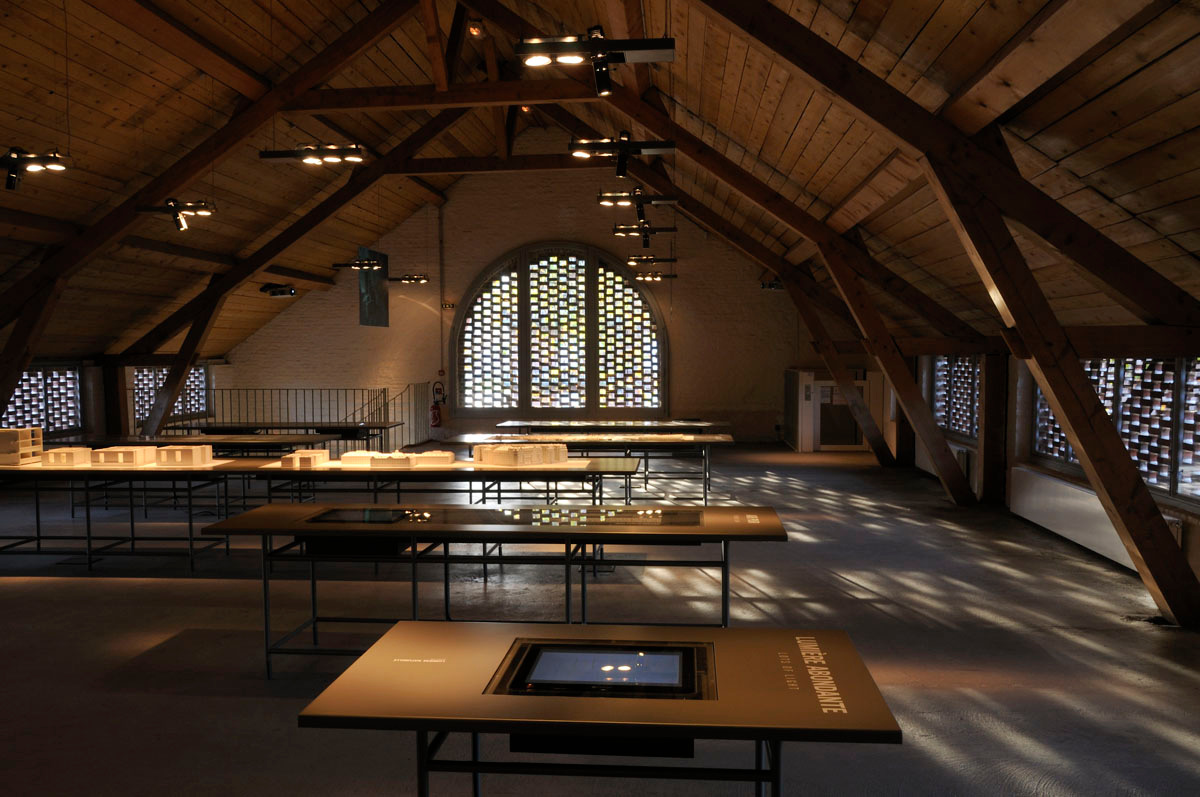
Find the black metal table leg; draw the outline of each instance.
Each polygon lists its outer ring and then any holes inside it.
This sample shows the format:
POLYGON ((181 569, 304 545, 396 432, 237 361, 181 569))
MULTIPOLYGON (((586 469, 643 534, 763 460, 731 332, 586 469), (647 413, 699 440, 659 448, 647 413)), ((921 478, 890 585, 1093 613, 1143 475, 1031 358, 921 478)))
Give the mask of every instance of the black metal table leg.
POLYGON ((270 680, 272 676, 271 663, 270 599, 269 584, 270 571, 269 562, 271 547, 271 535, 263 535, 261 551, 262 557, 263 607, 264 651, 266 678, 270 680))
POLYGON ((721 585, 722 615, 722 627, 728 627, 730 616, 730 542, 726 540, 721 542, 722 550, 721 585))

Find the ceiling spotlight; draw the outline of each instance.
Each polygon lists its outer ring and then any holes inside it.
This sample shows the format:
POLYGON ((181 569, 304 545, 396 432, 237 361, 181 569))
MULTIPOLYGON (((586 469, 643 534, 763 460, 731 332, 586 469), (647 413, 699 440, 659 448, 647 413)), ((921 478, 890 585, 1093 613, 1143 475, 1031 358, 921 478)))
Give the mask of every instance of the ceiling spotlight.
POLYGON ((187 202, 183 202, 173 197, 168 197, 162 206, 144 206, 139 208, 139 212, 149 212, 170 215, 179 231, 186 231, 188 227, 187 216, 212 216, 216 210, 215 203, 209 200, 203 200, 187 202))
POLYGON ((428 276, 424 274, 404 274, 398 277, 392 278, 389 281, 399 282, 405 284, 426 284, 429 280, 428 276))
POLYGON ((626 259, 626 264, 631 267, 636 267, 640 265, 649 265, 665 263, 674 263, 678 260, 673 257, 659 257, 651 255, 643 256, 631 256, 626 259))
POLYGON ((39 172, 44 170, 57 171, 63 171, 67 168, 62 158, 56 150, 42 155, 30 153, 18 147, 10 147, 5 157, 6 161, 6 190, 17 190, 20 186, 24 172, 39 172))
POLYGON ((607 56, 599 56, 593 59, 593 64, 594 80, 597 96, 602 97, 606 97, 612 94, 613 86, 607 56))
POLYGON ((374 271, 381 270, 382 266, 381 261, 370 259, 357 259, 352 261, 341 263, 334 263, 330 266, 335 269, 344 269, 374 271))
POLYGON ((635 275, 635 280, 640 281, 659 282, 665 279, 674 279, 678 276, 674 273, 665 273, 661 271, 651 271, 647 272, 640 272, 635 275))
POLYGON ((264 293, 273 298, 284 298, 294 296, 296 293, 295 287, 289 284, 267 283, 260 287, 260 292, 264 293))
POLYGON ((472 38, 479 39, 484 37, 484 28, 482 19, 478 18, 470 18, 467 22, 467 32, 472 38))
POLYGON ((579 64, 587 60, 594 61, 599 57, 604 58, 606 63, 644 63, 674 60, 674 38, 644 39, 605 39, 601 25, 590 27, 586 35, 523 39, 515 45, 515 53, 527 66, 536 67, 548 65, 553 62, 564 64, 579 64))
POLYGON ((661 233, 676 233, 677 227, 655 227, 651 226, 647 223, 643 222, 638 224, 628 225, 613 225, 613 234, 618 237, 642 237, 643 248, 649 248, 651 236, 661 233))
POLYGON ((333 144, 312 144, 289 150, 267 150, 258 152, 260 159, 286 159, 299 160, 306 164, 315 165, 340 163, 344 161, 350 163, 362 163, 365 157, 365 150, 360 144, 349 144, 345 145, 333 144))
POLYGON ((523 113, 530 113, 532 109, 531 110, 531 106, 527 105, 521 105, 519 110, 523 113))
POLYGON ((615 140, 610 138, 596 139, 574 139, 570 142, 569 151, 574 157, 584 158, 597 157, 617 157, 617 177, 624 177, 627 172, 628 159, 630 155, 660 155, 672 153, 676 147, 673 141, 631 141, 629 131, 621 131, 615 140))
POLYGON ((639 185, 631 191, 600 192, 597 196, 598 204, 605 206, 618 206, 625 207, 633 205, 672 205, 677 204, 677 197, 668 195, 653 195, 644 193, 643 187, 639 185))

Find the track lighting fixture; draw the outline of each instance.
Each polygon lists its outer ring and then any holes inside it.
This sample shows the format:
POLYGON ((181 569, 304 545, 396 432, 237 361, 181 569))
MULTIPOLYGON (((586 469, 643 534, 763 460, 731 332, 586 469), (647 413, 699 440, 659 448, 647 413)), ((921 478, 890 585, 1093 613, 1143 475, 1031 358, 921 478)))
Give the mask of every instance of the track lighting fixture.
POLYGON ((672 205, 677 204, 677 197, 666 195, 656 195, 646 194, 642 186, 638 185, 631 191, 598 192, 597 200, 600 205, 625 207, 633 205, 672 205))
POLYGON ((333 164, 344 162, 351 163, 361 163, 365 158, 365 150, 360 144, 311 144, 288 150, 266 150, 258 152, 260 159, 286 159, 299 160, 306 164, 314 165, 333 164))
POLYGON ((389 281, 398 282, 405 284, 426 284, 429 280, 428 276, 424 274, 403 274, 401 276, 389 279, 389 281))
POLYGON ((166 214, 172 216, 178 231, 186 231, 188 227, 187 216, 212 216, 216 210, 215 203, 208 200, 203 200, 188 202, 183 202, 173 197, 168 197, 162 206, 144 206, 139 208, 139 212, 146 212, 166 214))
POLYGON ((661 233, 676 233, 677 227, 653 227, 645 222, 629 225, 613 225, 613 234, 618 237, 642 237, 643 248, 649 248, 651 236, 661 233))
POLYGON ((286 298, 296 295, 295 287, 289 284, 267 283, 260 287, 260 292, 264 293, 273 298, 286 298))
POLYGON ((649 255, 643 256, 631 256, 627 258, 626 262, 628 266, 633 267, 665 263, 674 263, 678 260, 673 257, 661 257, 649 255))
POLYGON ((484 27, 482 19, 475 17, 467 19, 467 31, 469 36, 476 39, 484 38, 484 27))
POLYGON ((674 61, 674 38, 644 39, 606 39, 601 25, 590 27, 585 35, 522 39, 515 45, 515 53, 527 67, 540 67, 555 63, 569 65, 582 63, 586 60, 594 62, 601 57, 606 65, 616 63, 645 63, 663 61, 674 61))
POLYGON ((334 263, 330 266, 335 269, 344 269, 372 271, 382 270, 382 264, 380 261, 371 259, 357 259, 352 261, 341 263, 334 263))
POLYGON ((18 147, 10 147, 5 157, 6 161, 6 190, 17 190, 20 186, 25 172, 39 172, 44 170, 55 171, 63 171, 67 168, 62 158, 56 150, 40 155, 30 153, 18 147))
POLYGON ((673 273, 665 273, 661 271, 651 271, 647 272, 640 272, 635 275, 635 280, 640 281, 655 282, 659 282, 665 279, 673 279, 677 278, 677 274, 673 273))
POLYGON ((592 157, 617 157, 616 176, 625 177, 627 173, 628 159, 630 155, 662 155, 674 152, 675 144, 671 141, 637 141, 631 140, 629 132, 623 129, 615 140, 610 138, 596 139, 572 139, 568 149, 572 156, 585 159, 592 157))

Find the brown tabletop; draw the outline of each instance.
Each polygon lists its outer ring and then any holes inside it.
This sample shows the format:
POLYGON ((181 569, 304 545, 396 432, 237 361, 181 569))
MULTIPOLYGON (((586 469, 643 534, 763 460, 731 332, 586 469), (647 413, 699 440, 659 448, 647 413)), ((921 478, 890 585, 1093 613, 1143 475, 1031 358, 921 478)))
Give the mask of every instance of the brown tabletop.
POLYGON ((517 434, 465 434, 449 439, 448 443, 469 445, 490 444, 552 443, 567 445, 569 449, 596 450, 622 448, 639 450, 662 449, 674 449, 721 444, 733 444, 733 437, 727 434, 643 433, 564 433, 517 434))
POLYGON ((767 507, 726 506, 714 507, 534 506, 507 509, 441 505, 331 504, 268 504, 205 527, 204 534, 235 535, 397 536, 443 542, 517 541, 560 542, 566 539, 581 543, 641 544, 740 541, 787 541, 787 534, 774 510, 767 507))
POLYGON ((301 727, 468 731, 475 732, 799 741, 900 743, 901 731, 845 631, 768 628, 685 628, 665 626, 422 622, 399 622, 299 714, 301 727), (489 684, 517 638, 582 642, 615 640, 649 644, 679 642, 712 644, 717 699, 669 699, 487 694, 489 684))
POLYGON ((211 445, 219 447, 257 449, 268 448, 278 449, 314 446, 341 438, 336 434, 311 434, 279 434, 275 435, 243 434, 163 435, 150 437, 142 436, 110 436, 74 435, 46 441, 45 448, 72 446, 100 447, 140 445, 162 446, 169 445, 211 445))
POLYGON ((664 431, 681 432, 706 433, 719 428, 729 428, 729 422, 715 421, 671 419, 629 420, 604 420, 559 419, 555 420, 508 420, 495 424, 498 429, 518 429, 527 432, 554 432, 558 431, 577 432, 660 432, 664 431))

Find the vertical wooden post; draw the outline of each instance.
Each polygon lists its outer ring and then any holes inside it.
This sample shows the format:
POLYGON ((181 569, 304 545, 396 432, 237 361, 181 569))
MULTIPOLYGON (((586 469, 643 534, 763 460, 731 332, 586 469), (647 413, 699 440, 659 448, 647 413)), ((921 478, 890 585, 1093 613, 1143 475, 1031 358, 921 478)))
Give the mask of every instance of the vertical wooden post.
POLYGON ((976 461, 980 503, 1005 505, 1007 494, 1007 448, 1008 356, 1001 354, 981 355, 978 430, 976 461))
MULTIPOLYGON (((898 466, 915 467, 916 455, 916 440, 914 428, 901 407, 895 418, 896 427, 895 436, 895 458, 898 466)), ((906 358, 907 372, 915 378, 917 371, 917 358, 906 358)))
POLYGON ((843 248, 851 248, 851 244, 840 238, 819 244, 821 254, 832 277, 863 334, 865 348, 874 357, 893 386, 899 402, 930 457, 936 474, 951 500, 958 505, 971 505, 975 500, 974 493, 918 387, 894 339, 859 278, 847 261, 843 248))
POLYGON ((1185 627, 1200 628, 1200 581, 1189 565, 1082 366, 1077 353, 1055 315, 994 202, 976 191, 951 166, 928 158, 922 165, 1006 326, 1015 327, 1030 355, 1029 366, 1075 451, 1086 474, 1152 597, 1165 617, 1185 627))
POLYGON ((173 361, 164 382, 157 392, 154 403, 146 420, 142 423, 140 433, 145 436, 157 435, 179 396, 201 347, 211 331, 215 319, 224 300, 223 296, 214 299, 198 314, 173 361))
POLYGON ((120 363, 106 363, 102 367, 104 414, 103 434, 113 436, 125 436, 132 433, 129 422, 130 414, 128 408, 128 390, 126 376, 126 366, 120 363))

